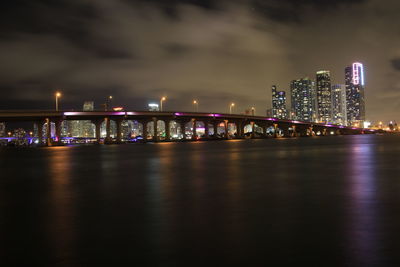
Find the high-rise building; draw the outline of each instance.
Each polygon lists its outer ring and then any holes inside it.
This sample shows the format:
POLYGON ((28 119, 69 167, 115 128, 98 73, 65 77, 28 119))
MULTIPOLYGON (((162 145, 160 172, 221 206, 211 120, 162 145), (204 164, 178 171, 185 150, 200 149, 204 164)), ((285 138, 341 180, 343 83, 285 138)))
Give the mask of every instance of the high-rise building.
POLYGON ((336 85, 332 85, 332 92, 331 90, 332 98, 332 121, 334 124, 343 125, 347 125, 346 120, 346 89, 344 84, 334 84, 336 85))
POLYGON ((272 117, 280 119, 287 119, 288 116, 286 106, 286 95, 285 91, 277 91, 277 89, 276 85, 272 85, 272 117))
POLYGON ((4 137, 6 133, 5 123, 1 122, 0 123, 0 137, 4 137))
POLYGON ((307 77, 302 79, 294 80, 291 83, 291 111, 293 115, 291 117, 292 119, 301 121, 310 122, 315 121, 315 83, 307 77))
POLYGON ((363 122, 365 119, 365 109, 364 94, 365 88, 363 63, 356 62, 351 65, 345 68, 345 77, 346 95, 347 117, 347 121, 348 125, 362 126, 363 122))
POLYGON ((316 82, 317 104, 317 117, 319 122, 321 122, 328 123, 331 119, 331 84, 330 71, 323 70, 316 72, 316 82))
MULTIPOLYGON (((95 137, 95 125, 89 120, 72 120, 67 122, 65 131, 67 131, 66 135, 74 137, 95 137)), ((83 105, 83 111, 93 111, 94 109, 94 102, 92 101, 85 101, 83 105)))
POLYGON ((94 102, 92 101, 85 101, 83 107, 83 111, 93 111, 94 109, 94 102))

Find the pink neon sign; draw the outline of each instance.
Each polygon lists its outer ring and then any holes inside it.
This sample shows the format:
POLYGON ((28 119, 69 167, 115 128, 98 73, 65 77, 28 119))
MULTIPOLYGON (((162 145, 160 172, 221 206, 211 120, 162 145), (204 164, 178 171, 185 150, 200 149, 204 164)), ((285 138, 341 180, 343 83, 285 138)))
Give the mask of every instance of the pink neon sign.
POLYGON ((364 85, 364 75, 363 64, 358 62, 354 62, 352 68, 353 66, 353 84, 355 85, 359 85, 361 82, 361 85, 364 85))

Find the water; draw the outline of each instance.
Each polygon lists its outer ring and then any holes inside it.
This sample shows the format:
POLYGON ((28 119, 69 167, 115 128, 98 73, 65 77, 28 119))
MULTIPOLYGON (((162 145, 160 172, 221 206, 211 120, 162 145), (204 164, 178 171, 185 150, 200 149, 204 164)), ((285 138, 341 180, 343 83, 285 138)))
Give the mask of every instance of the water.
POLYGON ((272 266, 398 266, 400 262, 400 138, 396 136, 352 136, 266 140, 253 140, 147 144, 37 148, 0 148, 0 265, 42 266, 272 266))

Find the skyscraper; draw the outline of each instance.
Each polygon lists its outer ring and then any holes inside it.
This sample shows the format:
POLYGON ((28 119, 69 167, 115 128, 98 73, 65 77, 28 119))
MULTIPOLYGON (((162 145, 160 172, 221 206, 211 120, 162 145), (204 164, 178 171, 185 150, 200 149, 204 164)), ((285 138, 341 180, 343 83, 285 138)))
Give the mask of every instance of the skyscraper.
POLYGON ((292 119, 303 121, 310 122, 314 121, 315 113, 315 83, 308 78, 302 78, 304 79, 294 80, 291 83, 291 111, 293 114, 292 119))
POLYGON ((282 119, 287 119, 286 99, 286 95, 285 91, 277 91, 277 89, 276 85, 272 85, 272 117, 282 119))
POLYGON ((316 73, 316 82, 317 104, 317 115, 318 121, 322 122, 327 123, 331 120, 331 83, 330 72, 325 70, 321 70, 316 73))
MULTIPOLYGON (((74 137, 95 137, 95 127, 91 120, 72 120, 67 122, 66 128, 67 126, 67 135, 74 137)), ((83 105, 83 111, 93 111, 94 109, 94 102, 92 101, 85 101, 83 105)))
POLYGON ((345 77, 346 95, 347 117, 347 121, 348 125, 353 125, 361 127, 365 118, 365 110, 364 93, 365 89, 363 64, 355 61, 352 65, 345 68, 345 77))
POLYGON ((337 85, 332 85, 332 92, 331 90, 332 98, 332 122, 335 124, 342 125, 346 125, 346 89, 344 84, 335 84, 337 85))

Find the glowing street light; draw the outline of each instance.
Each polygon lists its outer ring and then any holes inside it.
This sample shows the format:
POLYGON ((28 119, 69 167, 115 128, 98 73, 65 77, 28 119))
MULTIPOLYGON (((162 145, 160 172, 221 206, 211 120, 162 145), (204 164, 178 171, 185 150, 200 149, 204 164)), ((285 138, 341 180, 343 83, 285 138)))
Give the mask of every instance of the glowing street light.
POLYGON ((235 103, 231 103, 229 107, 230 109, 230 114, 232 114, 232 110, 235 105, 235 103))
POLYGON ((55 97, 55 99, 56 111, 60 110, 59 109, 59 98, 61 97, 61 93, 60 92, 56 92, 55 97))
POLYGON ((198 101, 197 100, 193 100, 193 104, 196 112, 198 112, 198 101))
POLYGON ((160 111, 163 111, 163 102, 166 101, 166 97, 165 96, 161 98, 160 101, 160 111))
POLYGON ((255 114, 255 107, 253 107, 251 109, 253 117, 255 114))

